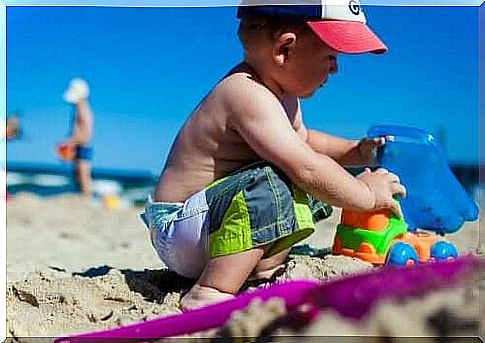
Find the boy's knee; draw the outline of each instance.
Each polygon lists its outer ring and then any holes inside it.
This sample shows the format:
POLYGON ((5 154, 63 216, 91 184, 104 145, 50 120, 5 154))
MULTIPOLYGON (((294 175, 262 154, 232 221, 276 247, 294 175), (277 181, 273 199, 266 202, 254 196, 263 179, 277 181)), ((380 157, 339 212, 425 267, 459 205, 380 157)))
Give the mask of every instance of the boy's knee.
POLYGON ((274 255, 260 260, 250 276, 249 280, 262 279, 270 279, 283 273, 285 269, 285 265, 287 260, 290 249, 286 249, 274 255))

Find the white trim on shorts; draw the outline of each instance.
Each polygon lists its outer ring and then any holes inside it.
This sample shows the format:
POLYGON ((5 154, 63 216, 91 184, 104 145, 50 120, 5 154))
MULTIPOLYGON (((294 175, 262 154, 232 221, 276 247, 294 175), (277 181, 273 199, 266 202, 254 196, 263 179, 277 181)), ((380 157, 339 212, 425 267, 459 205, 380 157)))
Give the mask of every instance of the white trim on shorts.
POLYGON ((207 220, 208 206, 205 194, 205 189, 191 196, 183 203, 173 203, 155 202, 149 194, 145 211, 141 216, 149 229, 152 243, 160 259, 165 263, 168 268, 185 277, 194 279, 199 277, 204 269, 210 257, 209 250, 209 221, 207 220), (179 205, 181 208, 163 218, 157 218, 157 208, 164 205, 179 205))

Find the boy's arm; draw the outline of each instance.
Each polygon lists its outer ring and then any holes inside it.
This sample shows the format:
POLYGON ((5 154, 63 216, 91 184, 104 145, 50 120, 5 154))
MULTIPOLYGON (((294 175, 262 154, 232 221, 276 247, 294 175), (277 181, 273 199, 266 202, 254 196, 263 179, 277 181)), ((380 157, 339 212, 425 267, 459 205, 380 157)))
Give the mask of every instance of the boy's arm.
POLYGON ((283 108, 278 100, 264 86, 249 82, 244 87, 238 86, 228 90, 225 96, 226 104, 229 112, 228 123, 230 127, 237 131, 260 157, 276 165, 296 184, 305 191, 319 199, 332 205, 359 211, 372 211, 376 204, 375 195, 366 183, 352 176, 331 158, 315 151, 304 141, 300 138, 291 125, 283 108))
POLYGON ((73 145, 74 146, 80 144, 80 136, 78 126, 75 122, 71 135, 68 138, 65 143, 69 145, 73 145))
POLYGON ((374 140, 365 139, 361 140, 349 140, 330 135, 319 131, 307 129, 303 123, 301 108, 298 101, 298 106, 294 128, 295 128, 299 136, 316 152, 327 156, 333 159, 342 166, 353 166, 374 165, 374 158, 372 149, 380 145, 380 142, 374 142, 374 140))
POLYGON ((73 145, 83 144, 89 140, 90 133, 92 124, 92 117, 89 106, 85 100, 77 103, 76 106, 76 112, 75 116, 74 125, 71 136, 68 138, 67 143, 73 145))
POLYGON ((307 142, 310 147, 317 152, 328 156, 332 158, 340 164, 344 166, 357 166, 365 164, 359 146, 361 141, 357 140, 349 140, 337 137, 314 130, 307 130, 307 142))

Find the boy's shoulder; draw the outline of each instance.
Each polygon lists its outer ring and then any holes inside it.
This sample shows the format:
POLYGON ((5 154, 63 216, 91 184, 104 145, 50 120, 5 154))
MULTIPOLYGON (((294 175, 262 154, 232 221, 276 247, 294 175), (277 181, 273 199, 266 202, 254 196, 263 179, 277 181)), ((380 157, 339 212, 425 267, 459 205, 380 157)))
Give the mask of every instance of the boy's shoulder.
POLYGON ((244 64, 240 64, 231 70, 214 88, 213 95, 220 98, 224 103, 227 106, 241 105, 245 107, 250 104, 271 104, 274 106, 281 106, 280 102, 273 92, 262 83, 252 69, 244 64))
POLYGON ((267 88, 259 82, 257 77, 251 69, 242 65, 238 65, 226 74, 223 78, 217 85, 215 90, 220 93, 224 95, 233 95, 232 92, 238 92, 240 95, 249 92, 259 92, 262 90, 267 88))

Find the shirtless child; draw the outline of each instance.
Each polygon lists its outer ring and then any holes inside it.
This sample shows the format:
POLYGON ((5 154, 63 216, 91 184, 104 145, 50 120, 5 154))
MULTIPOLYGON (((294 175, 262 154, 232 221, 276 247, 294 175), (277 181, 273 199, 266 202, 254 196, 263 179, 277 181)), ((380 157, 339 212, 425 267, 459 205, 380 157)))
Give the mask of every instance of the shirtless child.
POLYGON ((92 134, 93 119, 91 109, 88 101, 89 93, 89 88, 86 82, 78 77, 70 81, 69 86, 63 95, 63 99, 74 107, 74 116, 72 122, 72 126, 71 133, 68 139, 59 146, 65 146, 74 151, 74 155, 73 159, 75 179, 82 195, 90 196, 92 191, 91 170, 90 161, 92 157, 92 149, 89 144, 92 134))
POLYGON ((232 298, 249 277, 268 277, 284 262, 290 247, 314 232, 314 199, 331 205, 358 211, 389 209, 400 216, 400 211, 393 198, 394 194, 405 195, 405 190, 397 176, 382 169, 372 172, 368 170, 354 178, 341 166, 358 165, 372 165, 375 148, 384 143, 384 138, 354 141, 339 138, 305 128, 298 98, 308 98, 328 81, 329 75, 337 73, 337 53, 385 52, 386 46, 364 25, 364 16, 359 6, 324 6, 325 20, 311 10, 322 11, 321 6, 306 6, 305 23, 299 6, 274 6, 240 7, 238 15, 241 19, 238 33, 244 48, 244 61, 228 73, 213 89, 188 118, 175 140, 153 196, 149 199, 142 217, 150 232, 152 242, 159 256, 170 269, 186 277, 198 279, 195 285, 181 300, 181 309, 186 310, 232 298))

